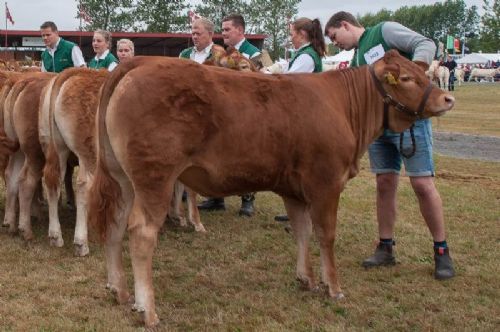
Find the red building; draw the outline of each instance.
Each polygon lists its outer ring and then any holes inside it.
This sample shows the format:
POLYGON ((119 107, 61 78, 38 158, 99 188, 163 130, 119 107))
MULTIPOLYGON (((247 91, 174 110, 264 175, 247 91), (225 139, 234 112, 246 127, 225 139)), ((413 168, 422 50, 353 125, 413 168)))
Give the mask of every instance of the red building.
MULTIPOLYGON (((122 38, 128 38, 134 42, 135 50, 135 55, 178 56, 181 51, 186 48, 192 46, 191 34, 187 33, 142 33, 120 32, 112 32, 113 44, 112 52, 116 55, 116 41, 122 38)), ((0 58, 11 60, 25 60, 25 56, 28 56, 34 60, 40 60, 41 51, 45 49, 42 39, 38 30, 31 31, 27 30, 0 30, 0 58)), ((88 61, 95 55, 92 48, 92 42, 93 32, 81 31, 59 31, 60 36, 79 45, 82 50, 85 60, 88 61)), ((266 35, 247 35, 246 37, 252 44, 261 49, 266 35)), ((221 34, 214 35, 214 42, 221 45, 224 43, 221 34)))

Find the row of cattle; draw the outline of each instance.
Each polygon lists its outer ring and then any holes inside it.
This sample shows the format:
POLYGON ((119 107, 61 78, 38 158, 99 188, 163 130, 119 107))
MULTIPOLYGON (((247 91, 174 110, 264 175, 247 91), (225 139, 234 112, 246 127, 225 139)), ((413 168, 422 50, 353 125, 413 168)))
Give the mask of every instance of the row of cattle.
MULTIPOLYGON (((33 236, 30 220, 30 214, 39 215, 38 203, 41 196, 41 180, 43 176, 49 212, 49 243, 60 248, 64 245, 58 214, 58 204, 61 193, 61 183, 65 180, 69 201, 74 201, 76 209, 76 224, 74 238, 75 252, 79 257, 89 254, 87 223, 86 217, 87 193, 96 166, 95 121, 99 91, 108 75, 106 70, 97 71, 83 68, 74 68, 57 75, 52 73, 0 71, 0 81, 1 93, 0 106, 2 113, 0 130, 1 172, 5 174, 6 186, 6 209, 3 224, 12 233, 20 232, 25 240, 31 240, 33 236), (79 165, 76 177, 76 188, 72 187, 71 177, 74 165, 79 165), (16 207, 19 202, 19 223, 16 218, 16 207), (36 211, 31 212, 32 202, 36 211)), ((240 70, 255 70, 251 63, 232 49, 227 51, 221 47, 214 49, 214 58, 207 64, 240 70)), ((196 206, 196 195, 190 191, 189 220, 194 224, 197 231, 204 231, 196 206)), ((181 224, 186 224, 179 196, 174 201, 171 217, 181 219, 181 224)), ((177 184, 177 193, 183 189, 183 185, 177 184)))
MULTIPOLYGON (((416 118, 441 115, 453 107, 453 96, 431 86, 420 67, 392 51, 372 66, 317 74, 265 75, 258 73, 240 73, 222 68, 202 66, 190 61, 160 57, 137 57, 118 66, 112 73, 82 69, 69 69, 60 74, 0 72, 2 123, 0 127, 0 166, 6 181, 6 208, 4 222, 13 233, 18 229, 27 241, 33 237, 30 221, 31 207, 43 176, 49 209, 49 238, 52 245, 63 246, 57 208, 60 192, 69 157, 74 153, 79 165, 75 190, 77 214, 74 242, 77 255, 88 255, 87 225, 94 225, 104 239, 108 274, 108 287, 115 293, 119 303, 127 303, 133 298, 135 310, 143 312, 146 327, 158 325, 152 281, 152 260, 158 232, 168 212, 177 179, 195 191, 207 196, 218 197, 257 191, 271 190, 283 197, 299 250, 297 260, 297 278, 310 289, 317 288, 308 250, 312 229, 317 233, 321 251, 322 281, 327 287, 329 296, 335 299, 343 297, 335 270, 333 247, 339 197, 347 181, 358 173, 360 159, 373 139, 380 135, 384 124, 397 131, 407 128, 416 118), (129 293, 122 261, 122 238, 128 229, 135 288, 134 297, 129 293), (384 100, 394 102, 384 113, 384 100), (19 202, 19 222, 16 216, 16 202, 19 202)), ((235 54, 221 54, 215 60, 219 66, 247 69, 252 65, 235 54)))
MULTIPOLYGON (((450 72, 448 68, 444 66, 440 66, 439 61, 435 60, 431 64, 429 68, 426 73, 429 79, 439 85, 442 89, 447 90, 450 76, 450 72)), ((468 78, 468 82, 474 81, 476 82, 481 79, 488 81, 494 82, 495 76, 500 74, 500 68, 492 69, 473 68, 470 73, 468 78)), ((454 73, 459 86, 465 81, 465 72, 463 68, 456 68, 454 73)))

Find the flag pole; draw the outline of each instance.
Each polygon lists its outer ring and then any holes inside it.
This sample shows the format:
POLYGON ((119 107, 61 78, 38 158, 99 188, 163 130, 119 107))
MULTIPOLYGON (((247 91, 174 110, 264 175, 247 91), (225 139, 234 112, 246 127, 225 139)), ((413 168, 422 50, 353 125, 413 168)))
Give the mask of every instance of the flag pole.
POLYGON ((7 24, 7 2, 5 2, 5 47, 7 48, 8 43, 7 42, 8 37, 7 24))

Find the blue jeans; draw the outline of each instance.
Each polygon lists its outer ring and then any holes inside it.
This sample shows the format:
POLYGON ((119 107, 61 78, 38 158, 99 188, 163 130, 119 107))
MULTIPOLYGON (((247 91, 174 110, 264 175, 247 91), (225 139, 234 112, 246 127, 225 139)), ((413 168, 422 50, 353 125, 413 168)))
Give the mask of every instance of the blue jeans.
MULTIPOLYGON (((406 174, 411 177, 430 176, 434 176, 434 166, 432 152, 432 129, 430 119, 423 119, 415 122, 414 126, 414 130, 416 150, 415 155, 409 158, 403 157, 400 153, 400 134, 389 130, 384 130, 384 133, 369 146, 369 155, 371 170, 374 174, 394 173, 399 174, 401 169, 402 162, 404 163, 406 174)), ((403 148, 406 154, 411 152, 412 147, 410 131, 408 128, 404 133, 403 148)))

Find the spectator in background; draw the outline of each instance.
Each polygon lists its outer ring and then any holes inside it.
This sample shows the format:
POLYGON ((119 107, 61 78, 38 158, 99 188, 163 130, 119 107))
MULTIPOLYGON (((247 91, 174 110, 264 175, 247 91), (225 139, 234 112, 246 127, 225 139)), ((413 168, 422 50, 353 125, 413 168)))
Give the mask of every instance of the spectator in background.
POLYGON ((129 39, 119 39, 117 43, 117 53, 118 59, 120 63, 134 56, 134 46, 133 42, 129 39))
POLYGON ((200 18, 193 21, 191 29, 192 39, 194 46, 183 50, 178 57, 182 58, 189 59, 201 64, 212 56, 212 48, 214 44, 212 40, 214 33, 215 25, 208 19, 204 18, 200 18))
POLYGON ((118 61, 110 51, 111 43, 111 33, 107 31, 103 30, 96 30, 93 37, 92 46, 96 55, 89 63, 89 68, 96 69, 100 69, 104 68, 111 72, 117 65, 118 61))
MULTIPOLYGON (((299 18, 290 24, 290 38, 295 50, 294 54, 289 63, 287 71, 285 73, 317 73, 322 72, 322 62, 321 58, 324 56, 326 47, 322 30, 321 24, 318 19, 312 20, 308 18, 299 18)), ((288 221, 289 219, 287 215, 278 215, 273 218, 277 221, 288 221)))
MULTIPOLYGON (((260 50, 249 42, 246 39, 244 35, 245 29, 245 20, 240 14, 232 14, 222 19, 222 36, 224 40, 224 44, 236 48, 245 58, 252 60, 258 59, 261 54, 260 50)), ((255 193, 249 193, 241 196, 242 203, 239 212, 239 216, 252 216, 254 213, 254 207, 255 193)), ((214 210, 225 210, 225 203, 223 197, 209 197, 197 207, 201 210, 213 211, 214 210)), ((260 63, 256 63, 257 67, 261 67, 260 63)))
POLYGON ((450 54, 448 54, 447 57, 447 61, 443 63, 443 66, 447 67, 449 70, 449 75, 448 90, 450 91, 454 91, 455 71, 456 66, 457 68, 457 64, 450 54))
POLYGON ((85 61, 83 57, 82 52, 79 47, 75 44, 60 37, 59 36, 57 27, 55 23, 50 21, 46 21, 40 27, 41 37, 47 49, 42 53, 41 70, 43 72, 53 72, 58 73, 63 71, 64 69, 74 67, 85 67, 85 61))

